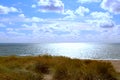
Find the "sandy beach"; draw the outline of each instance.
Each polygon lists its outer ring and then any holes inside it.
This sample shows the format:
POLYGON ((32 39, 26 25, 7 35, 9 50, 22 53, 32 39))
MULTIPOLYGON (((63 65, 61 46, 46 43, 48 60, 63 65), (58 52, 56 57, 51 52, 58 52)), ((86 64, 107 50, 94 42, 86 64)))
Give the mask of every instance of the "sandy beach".
POLYGON ((117 72, 120 72, 120 60, 107 60, 111 62, 117 72))

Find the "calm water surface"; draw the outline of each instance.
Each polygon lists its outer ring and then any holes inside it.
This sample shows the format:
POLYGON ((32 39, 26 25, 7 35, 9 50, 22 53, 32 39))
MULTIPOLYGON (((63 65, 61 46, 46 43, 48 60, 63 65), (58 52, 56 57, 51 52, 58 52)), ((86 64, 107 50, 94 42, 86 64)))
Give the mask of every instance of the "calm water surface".
POLYGON ((57 43, 41 44, 14 44, 10 43, 12 44, 2 43, 4 44, 0 44, 0 56, 18 55, 21 56, 30 55, 34 55, 47 54, 45 53, 52 55, 59 55, 66 56, 74 58, 87 59, 120 59, 120 44, 104 44, 88 43, 57 43))

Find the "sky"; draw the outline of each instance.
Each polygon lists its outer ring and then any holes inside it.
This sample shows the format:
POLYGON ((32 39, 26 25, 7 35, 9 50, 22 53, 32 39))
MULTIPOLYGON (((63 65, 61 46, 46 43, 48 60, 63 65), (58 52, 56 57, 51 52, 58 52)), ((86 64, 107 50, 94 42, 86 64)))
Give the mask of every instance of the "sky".
POLYGON ((103 42, 116 43, 120 43, 120 0, 0 0, 0 43, 38 43, 59 42, 103 42))

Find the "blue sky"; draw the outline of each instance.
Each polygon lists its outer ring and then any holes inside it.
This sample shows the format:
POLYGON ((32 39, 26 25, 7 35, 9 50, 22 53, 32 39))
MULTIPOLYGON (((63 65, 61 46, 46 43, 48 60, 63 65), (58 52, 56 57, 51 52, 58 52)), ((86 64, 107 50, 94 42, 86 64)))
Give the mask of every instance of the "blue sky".
POLYGON ((0 3, 0 43, 31 43, 60 42, 108 42, 112 43, 116 42, 120 42, 120 0, 1 0, 0 3))

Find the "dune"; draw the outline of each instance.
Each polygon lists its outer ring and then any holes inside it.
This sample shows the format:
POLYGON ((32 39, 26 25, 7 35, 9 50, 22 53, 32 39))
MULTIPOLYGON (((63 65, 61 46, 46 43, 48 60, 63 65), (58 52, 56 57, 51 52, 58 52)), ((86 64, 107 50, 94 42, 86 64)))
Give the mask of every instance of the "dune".
POLYGON ((42 56, 5 56, 7 57, 0 56, 0 80, 35 80, 120 80, 120 60, 88 60, 72 59, 68 57, 58 56, 40 55, 42 56))

